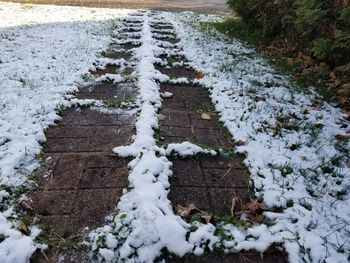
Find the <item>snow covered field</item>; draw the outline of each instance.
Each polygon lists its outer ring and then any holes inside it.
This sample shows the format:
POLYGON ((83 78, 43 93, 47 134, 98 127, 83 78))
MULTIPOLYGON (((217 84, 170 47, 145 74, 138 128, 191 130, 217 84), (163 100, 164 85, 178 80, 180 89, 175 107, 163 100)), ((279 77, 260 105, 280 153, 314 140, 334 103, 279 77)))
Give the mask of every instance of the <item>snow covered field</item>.
MULTIPOLYGON (((231 41, 209 28, 205 29, 200 22, 211 21, 219 18, 211 16, 199 16, 192 13, 162 13, 152 17, 147 12, 133 20, 139 20, 141 46, 133 50, 133 59, 137 62, 136 71, 139 94, 137 103, 139 115, 136 125, 137 133, 132 144, 114 149, 118 155, 134 157, 130 164, 129 191, 125 191, 118 206, 119 212, 108 224, 92 233, 93 251, 99 260, 114 261, 118 258, 130 262, 151 262, 160 255, 163 248, 180 256, 190 252, 200 256, 206 248, 212 249, 217 248, 229 252, 253 249, 263 252, 273 243, 281 245, 288 251, 290 262, 349 262, 350 245, 350 193, 349 142, 343 139, 350 133, 350 127, 339 110, 321 101, 313 94, 302 94, 295 89, 287 78, 274 72, 266 61, 237 41, 231 41), (172 166, 167 157, 174 148, 180 155, 194 155, 199 152, 209 152, 188 143, 171 146, 165 149, 156 145, 154 129, 158 127, 157 112, 162 104, 158 82, 170 80, 156 70, 153 63, 160 60, 158 56, 169 52, 170 47, 175 54, 184 54, 191 60, 191 66, 204 73, 204 78, 197 81, 209 90, 212 100, 224 123, 236 141, 241 141, 237 151, 246 155, 245 163, 251 174, 251 181, 257 198, 263 199, 272 210, 266 213, 268 220, 247 229, 223 222, 215 226, 198 222, 187 223, 175 214, 167 197, 172 166), (174 23, 183 51, 152 37, 150 24, 156 20, 174 23), (225 235, 218 235, 218 228, 225 235)), ((56 112, 59 108, 69 105, 66 94, 76 89, 82 75, 86 73, 96 59, 96 54, 107 47, 116 18, 126 16, 128 10, 117 10, 25 5, 0 3, 0 200, 4 206, 0 215, 0 262, 28 262, 35 249, 42 247, 33 241, 40 230, 34 226, 30 231, 30 236, 26 236, 14 228, 15 222, 8 219, 14 216, 10 208, 17 191, 26 184, 27 176, 38 165, 34 157, 41 152, 40 143, 45 141, 43 130, 59 118, 56 112)), ((138 35, 130 33, 130 39, 138 35)))
POLYGON ((26 182, 27 176, 38 165, 34 157, 41 152, 40 143, 45 141, 43 130, 59 118, 56 112, 61 106, 67 103, 64 95, 77 89, 77 81, 81 80, 81 75, 87 72, 98 52, 105 48, 110 40, 110 33, 115 24, 115 19, 126 15, 127 10, 92 9, 83 8, 27 5, 0 3, 0 188, 0 200, 3 204, 0 216, 0 234, 4 237, 4 241, 0 240, 0 262, 27 262, 35 249, 35 245, 32 240, 39 232, 32 230, 32 237, 25 237, 18 231, 10 228, 14 225, 6 219, 12 215, 12 211, 6 211, 11 205, 13 197, 26 182))

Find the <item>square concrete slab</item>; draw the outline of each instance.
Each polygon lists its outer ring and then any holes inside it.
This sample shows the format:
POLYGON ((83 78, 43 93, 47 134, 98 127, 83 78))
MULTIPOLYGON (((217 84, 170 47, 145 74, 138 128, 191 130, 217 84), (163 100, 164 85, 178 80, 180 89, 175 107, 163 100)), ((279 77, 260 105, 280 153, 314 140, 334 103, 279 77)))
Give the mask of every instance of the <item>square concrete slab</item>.
POLYGON ((86 227, 93 228, 101 225, 105 217, 117 206, 117 201, 120 197, 122 193, 122 189, 114 188, 116 189, 102 189, 84 190, 80 190, 77 195, 72 215, 77 218, 75 223, 78 228, 82 229, 86 227))
POLYGON ((74 199, 77 192, 76 190, 53 190, 51 191, 33 191, 29 196, 33 201, 31 205, 35 214, 39 214, 44 216, 53 215, 66 215, 71 213, 73 206, 74 199))
POLYGON ((93 126, 76 126, 69 128, 60 125, 60 126, 55 127, 51 127, 51 128, 47 130, 46 135, 47 138, 88 138, 92 136, 93 136, 95 130, 93 126))
POLYGON ((130 160, 131 162, 130 158, 123 158, 107 153, 94 153, 90 154, 87 154, 85 167, 88 168, 126 168, 130 160))
POLYGON ((170 113, 170 118, 171 126, 180 127, 189 127, 191 126, 189 117, 187 112, 186 111, 176 110, 171 110, 170 113))
POLYGON ((46 142, 44 148, 44 152, 48 153, 53 152, 51 153, 76 152, 86 152, 93 151, 90 146, 89 144, 89 140, 85 138, 52 138, 46 142))
POLYGON ((186 158, 184 159, 173 159, 169 160, 173 163, 172 172, 173 170, 173 175, 170 179, 170 183, 171 187, 182 186, 190 186, 197 187, 199 186, 204 187, 206 186, 205 181, 205 179, 201 171, 198 160, 191 158, 186 158))
POLYGON ((210 203, 209 194, 206 188, 192 187, 187 187, 181 186, 183 187, 171 187, 170 191, 168 195, 169 199, 171 202, 175 210, 178 205, 183 206, 185 207, 191 203, 193 203, 200 209, 204 211, 209 211, 211 207, 210 203))
POLYGON ((128 185, 128 170, 124 168, 85 168, 80 178, 79 185, 79 189, 96 189, 101 188, 105 189, 110 188, 122 188, 128 185))
POLYGON ((204 168, 205 179, 209 188, 214 187, 219 187, 228 188, 226 187, 235 188, 249 188, 249 175, 244 171, 246 170, 238 170, 234 169, 231 167, 223 169, 211 168, 204 168))
POLYGON ((249 202, 249 190, 247 189, 243 189, 223 188, 210 188, 209 191, 212 203, 212 210, 213 214, 221 216, 230 215, 231 213, 230 208, 231 210, 232 204, 232 199, 236 197, 240 198, 240 199, 243 205, 249 202))
POLYGON ((216 156, 204 156, 200 158, 201 166, 204 168, 212 168, 223 169, 227 169, 231 167, 235 170, 237 169, 241 170, 246 168, 245 167, 243 163, 244 158, 242 156, 238 155, 225 157, 223 156, 218 155, 216 156))

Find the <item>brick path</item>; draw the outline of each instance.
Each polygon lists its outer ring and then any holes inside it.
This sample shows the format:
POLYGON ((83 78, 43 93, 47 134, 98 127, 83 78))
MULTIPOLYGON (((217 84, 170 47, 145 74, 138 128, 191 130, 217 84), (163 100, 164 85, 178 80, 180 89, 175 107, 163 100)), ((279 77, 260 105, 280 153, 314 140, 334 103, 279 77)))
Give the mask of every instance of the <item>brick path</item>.
MULTIPOLYGON (((193 202, 199 209, 214 215, 230 215, 231 202, 234 197, 238 197, 246 204, 249 200, 249 177, 242 163, 243 158, 237 155, 229 157, 219 156, 214 156, 208 156, 197 158, 173 159, 173 170, 174 176, 170 179, 171 186, 169 198, 176 210, 177 205, 185 206, 193 202)), ((159 114, 164 116, 160 122, 160 142, 163 144, 174 143, 179 143, 187 141, 206 147, 229 149, 233 149, 234 145, 227 131, 218 120, 212 104, 206 89, 200 86, 190 85, 161 84, 161 92, 170 92, 174 96, 163 99, 163 106, 159 114), (203 113, 207 116, 205 118, 201 117, 203 113)), ((196 76, 196 72, 192 69, 184 67, 166 67, 157 65, 157 69, 168 76, 173 79, 185 77, 192 81, 196 76)), ((162 34, 160 30, 157 34, 162 34)))

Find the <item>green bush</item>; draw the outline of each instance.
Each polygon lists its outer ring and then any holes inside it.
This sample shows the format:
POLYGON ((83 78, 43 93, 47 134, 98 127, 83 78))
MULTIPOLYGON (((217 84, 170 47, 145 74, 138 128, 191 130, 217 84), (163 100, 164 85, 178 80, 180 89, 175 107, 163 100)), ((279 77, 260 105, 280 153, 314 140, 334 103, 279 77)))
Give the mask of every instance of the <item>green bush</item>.
POLYGON ((345 24, 350 25, 350 7, 346 8, 344 8, 341 12, 340 16, 340 20, 344 22, 345 24))
POLYGON ((317 59, 327 62, 333 66, 335 66, 346 63, 350 61, 350 9, 344 1, 314 0, 228 0, 229 5, 241 18, 250 30, 266 39, 276 38, 287 39, 289 42, 300 50, 309 51, 317 59))
POLYGON ((328 39, 323 38, 319 38, 313 41, 313 46, 312 51, 314 56, 321 60, 325 60, 324 61, 328 60, 331 55, 332 48, 332 44, 330 40, 328 39))

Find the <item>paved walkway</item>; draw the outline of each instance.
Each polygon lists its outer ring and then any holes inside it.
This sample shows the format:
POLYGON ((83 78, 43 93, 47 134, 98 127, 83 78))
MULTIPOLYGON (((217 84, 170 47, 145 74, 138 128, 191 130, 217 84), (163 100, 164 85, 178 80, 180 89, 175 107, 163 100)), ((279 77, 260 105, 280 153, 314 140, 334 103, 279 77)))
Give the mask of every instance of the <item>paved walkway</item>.
MULTIPOLYGON (((92 229, 102 225, 105 216, 111 213, 122 193, 122 189, 128 186, 128 175, 127 164, 130 160, 111 155, 112 149, 117 146, 129 144, 134 133, 134 118, 125 114, 106 114, 85 106, 64 111, 57 126, 49 128, 46 133, 48 139, 44 148, 43 165, 37 175, 38 187, 31 192, 33 214, 38 214, 49 233, 66 237, 73 235, 79 235, 88 229, 92 229)), ((205 155, 185 158, 172 158, 174 175, 170 181, 171 185, 169 197, 175 210, 193 203, 202 214, 222 216, 232 214, 232 199, 239 198, 242 206, 250 201, 249 176, 242 163, 242 157, 234 154, 222 154, 218 156, 205 155)), ((163 83, 160 91, 174 94, 169 98, 164 98, 163 106, 160 112, 160 130, 158 140, 159 145, 188 141, 207 147, 232 150, 234 145, 227 131, 218 120, 206 89, 201 86, 163 83)), ((95 83, 85 87, 81 87, 77 97, 83 99, 114 100, 116 98, 133 99, 137 91, 132 81, 128 81, 118 84, 108 83, 95 83)), ((280 253, 266 253, 266 259, 262 260, 258 254, 240 254, 236 255, 210 254, 199 258, 171 259, 167 262, 233 262, 285 262, 285 256, 280 253)), ((157 69, 171 78, 186 77, 191 80, 201 75, 187 66, 180 67, 171 66, 173 61, 183 61, 186 66, 186 58, 182 56, 169 56, 161 55, 162 60, 167 63, 167 67, 156 65, 157 69)), ((121 45, 113 45, 103 56, 130 59, 129 50, 138 44, 137 40, 121 45), (115 48, 123 48, 126 52, 115 52, 115 48)), ((161 29, 172 29, 172 25, 165 23, 152 24, 153 33, 159 35, 165 34, 161 29)), ((79 252, 71 257, 66 257, 63 262, 88 262, 86 255, 79 252)), ((91 72, 97 76, 118 71, 118 67, 110 65, 105 69, 91 72)), ((52 248, 49 252, 51 262, 57 262, 57 253, 61 248, 52 248)), ((168 33, 160 39, 176 44, 178 40, 175 35, 170 37, 168 33)), ((131 20, 124 23, 126 33, 135 24, 131 20)), ((181 47, 175 45, 172 49, 176 53, 181 47)), ((132 69, 122 71, 128 75, 132 69)), ((237 205, 235 209, 241 209, 237 205)))
MULTIPOLYGON (((62 114, 62 119, 57 122, 57 126, 50 127, 46 132, 47 141, 44 146, 43 163, 36 177, 38 187, 28 195, 32 200, 32 214, 40 215, 40 221, 44 226, 49 237, 58 235, 66 239, 86 232, 102 225, 105 217, 115 209, 118 200, 122 194, 122 190, 128 186, 128 172, 127 165, 130 160, 112 155, 112 149, 117 146, 129 144, 134 133, 134 116, 127 114, 107 114, 88 107, 78 107, 65 110, 62 114)), ((94 99, 103 101, 107 100, 111 103, 123 100, 133 99, 137 91, 133 82, 127 81, 116 85, 111 82, 97 82, 87 86, 81 87, 75 96, 80 99, 94 99)), ((118 59, 130 59, 131 55, 127 52, 133 47, 132 43, 123 45, 112 45, 107 52, 103 52, 103 57, 118 59), (112 49, 124 49, 124 52, 117 52, 112 49)), ((86 254, 74 253, 63 262, 88 262, 86 254)), ((108 65, 105 69, 90 72, 96 76, 118 72, 118 66, 108 65)), ((63 248, 57 247, 49 250, 48 255, 50 262, 57 262, 59 257, 57 253, 63 248)), ((123 70, 124 75, 133 71, 129 67, 123 70)), ((45 258, 41 258, 37 261, 46 262, 45 258)))

